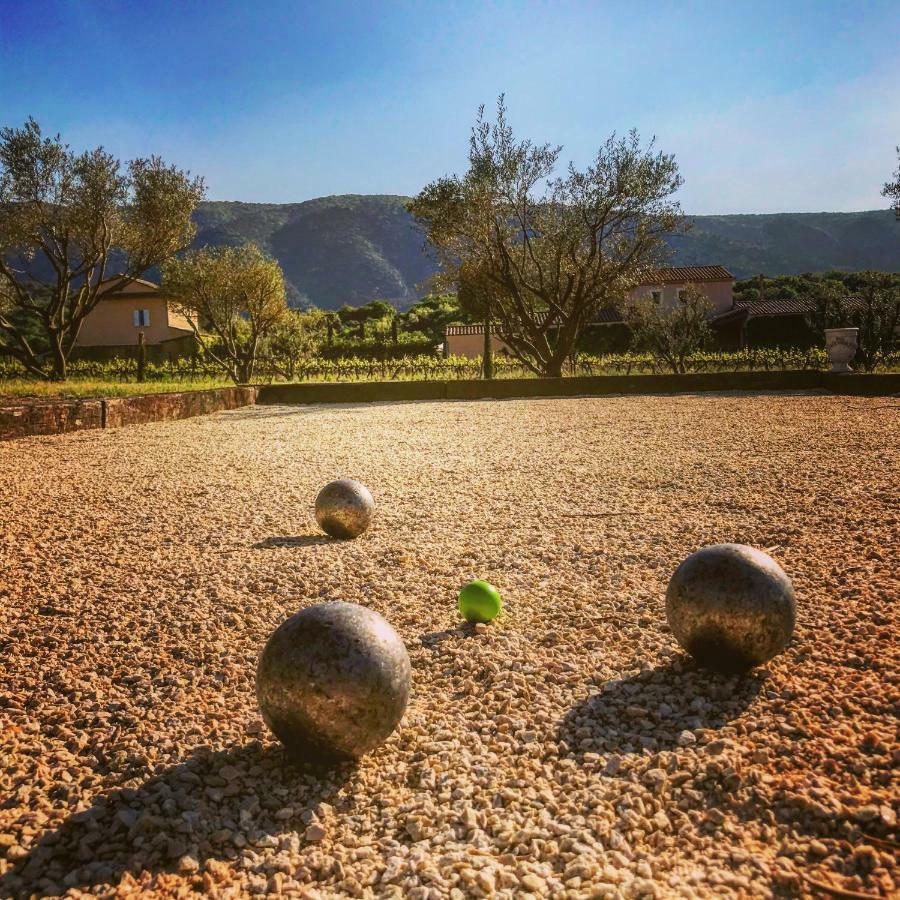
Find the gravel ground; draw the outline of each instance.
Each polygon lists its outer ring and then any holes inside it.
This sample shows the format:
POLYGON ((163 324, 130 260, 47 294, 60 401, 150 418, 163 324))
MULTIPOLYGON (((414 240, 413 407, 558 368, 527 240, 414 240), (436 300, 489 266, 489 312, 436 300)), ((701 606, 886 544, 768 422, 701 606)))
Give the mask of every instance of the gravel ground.
POLYGON ((704 396, 318 407, 260 407, 178 422, 0 444, 0 897, 66 893, 247 896, 511 897, 772 896, 816 893, 815 882, 862 894, 885 897, 898 890, 897 632, 900 415, 895 401, 815 396, 704 396), (292 768, 258 718, 253 681, 256 658, 270 630, 303 605, 338 598, 368 604, 391 620, 409 647, 415 688, 406 717, 388 743, 356 766, 320 773, 292 768), (688 665, 665 626, 663 591, 678 561, 700 546, 724 540, 766 548, 794 578, 800 619, 793 646, 766 668, 740 680, 709 676, 688 665), (334 542, 317 533, 310 505, 320 485, 342 475, 368 483, 380 508, 374 528, 356 542, 334 542), (459 626, 454 594, 475 575, 496 583, 507 603, 499 621, 473 630, 459 626))

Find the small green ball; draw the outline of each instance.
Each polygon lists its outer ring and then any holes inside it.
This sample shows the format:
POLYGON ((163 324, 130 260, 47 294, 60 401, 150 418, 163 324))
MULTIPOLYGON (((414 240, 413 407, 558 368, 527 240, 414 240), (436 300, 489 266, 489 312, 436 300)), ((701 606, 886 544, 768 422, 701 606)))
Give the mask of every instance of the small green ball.
POLYGON ((499 613, 503 604, 499 593, 495 587, 483 580, 473 580, 463 587, 459 595, 458 608, 463 617, 470 623, 486 623, 492 621, 499 613))

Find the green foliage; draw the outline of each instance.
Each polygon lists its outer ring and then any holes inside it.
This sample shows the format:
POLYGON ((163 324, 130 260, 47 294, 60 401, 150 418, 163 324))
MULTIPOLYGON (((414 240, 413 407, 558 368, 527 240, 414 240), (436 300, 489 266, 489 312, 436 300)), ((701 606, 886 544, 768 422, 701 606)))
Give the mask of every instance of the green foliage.
POLYGON ((164 163, 159 157, 132 160, 127 167, 100 147, 77 155, 57 137, 46 137, 32 118, 21 128, 0 128, 0 354, 12 356, 34 376, 65 380, 67 364, 82 323, 98 302, 101 282, 107 290, 117 290, 187 246, 195 231, 190 217, 204 194, 203 181, 164 163), (114 260, 119 270, 114 278, 109 267, 114 260))
POLYGON ((186 316, 206 353, 223 367, 236 384, 249 383, 253 377, 257 354, 261 343, 287 316, 284 281, 280 266, 256 246, 205 248, 168 261, 163 267, 162 290, 174 300, 174 309, 186 316), (216 342, 209 340, 206 331, 212 332, 216 342))
POLYGON ((443 342, 445 329, 450 324, 468 324, 475 320, 462 309, 456 294, 450 293, 430 294, 411 307, 401 318, 404 327, 410 331, 423 333, 427 338, 435 343, 443 342))
MULTIPOLYGON (((749 279, 735 283, 735 300, 775 300, 792 299, 801 301, 806 311, 806 317, 811 336, 820 344, 824 344, 824 329, 835 327, 855 327, 859 329, 856 365, 868 370, 879 367, 895 347, 900 326, 900 273, 858 272, 841 272, 831 271, 820 275, 810 274, 749 279)), ((795 333, 791 336, 796 340, 799 336, 795 333)))
POLYGON ((687 358, 703 349, 712 335, 706 320, 712 308, 709 299, 693 286, 689 286, 681 292, 679 299, 672 308, 667 308, 648 295, 631 301, 624 306, 624 318, 631 330, 635 348, 648 352, 655 359, 665 364, 676 374, 686 372, 687 358))
POLYGON ((443 177, 425 187, 407 207, 425 229, 443 267, 442 283, 457 285, 462 305, 469 313, 494 320, 504 341, 519 360, 540 375, 558 376, 576 344, 581 330, 603 306, 613 304, 637 282, 644 268, 653 263, 667 233, 680 231, 680 207, 670 198, 682 182, 673 156, 653 151, 653 142, 643 147, 635 130, 625 138, 609 137, 584 171, 570 164, 564 175, 556 175, 561 147, 534 144, 529 140, 517 140, 506 119, 506 108, 501 94, 494 123, 485 119, 483 106, 471 133, 468 171, 462 176, 443 177))
POLYGON ((830 285, 837 284, 842 286, 851 293, 859 290, 865 286, 873 276, 885 279, 884 287, 900 288, 900 272, 892 273, 883 273, 867 271, 853 271, 849 272, 830 270, 822 273, 814 274, 809 272, 795 275, 786 275, 755 277, 736 281, 734 287, 734 296, 736 300, 747 301, 763 299, 772 300, 795 298, 802 299, 813 299, 830 285))
POLYGON ((472 321, 460 307, 456 294, 430 294, 400 315, 385 301, 373 301, 361 307, 343 306, 335 313, 324 313, 326 325, 326 340, 321 352, 324 356, 334 359, 350 356, 368 358, 397 358, 404 355, 429 354, 443 340, 445 325, 472 321), (329 318, 331 322, 331 341, 327 340, 329 318))
POLYGON ((281 375, 289 380, 294 380, 300 364, 320 354, 325 344, 327 332, 327 323, 326 314, 318 310, 307 311, 292 310, 273 328, 265 344, 264 352, 270 365, 281 375))
MULTIPOLYGON (((393 359, 371 359, 348 357, 333 360, 316 357, 303 358, 297 363, 294 381, 361 381, 384 380, 475 379, 481 377, 482 365, 480 358, 451 357, 446 359, 431 354, 393 359)), ((71 366, 72 388, 76 393, 80 382, 88 383, 94 395, 115 394, 117 385, 133 385, 137 393, 141 387, 171 385, 215 386, 222 383, 221 367, 202 358, 147 364, 147 385, 135 386, 137 369, 134 358, 108 360, 103 362, 74 360, 71 366)), ((733 352, 711 351, 692 353, 684 359, 684 372, 706 372, 827 370, 829 365, 824 349, 818 347, 805 350, 786 348, 747 349, 733 352)), ((616 375, 653 374, 668 371, 670 367, 649 353, 630 352, 598 356, 581 353, 568 363, 565 375, 616 375)), ((24 369, 16 361, 0 359, 0 395, 8 383, 14 393, 44 392, 45 384, 32 381, 34 391, 29 391, 24 369)), ((496 357, 496 378, 527 377, 534 374, 525 366, 511 357, 496 357)), ((285 375, 266 358, 259 361, 259 376, 262 381, 282 380, 285 375)), ((882 368, 888 371, 900 371, 900 351, 893 351, 883 359, 882 368)))

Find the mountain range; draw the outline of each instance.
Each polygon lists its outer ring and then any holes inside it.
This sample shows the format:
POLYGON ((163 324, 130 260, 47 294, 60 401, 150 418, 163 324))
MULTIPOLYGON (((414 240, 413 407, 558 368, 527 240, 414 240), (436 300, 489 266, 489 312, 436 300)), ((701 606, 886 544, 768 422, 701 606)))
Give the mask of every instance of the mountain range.
MULTIPOLYGON (((343 195, 326 197, 295 204, 273 204, 213 201, 203 202, 194 215, 198 230, 194 246, 235 245, 253 241, 277 259, 285 273, 290 304, 334 309, 346 304, 357 306, 375 299, 385 299, 404 310, 423 295, 422 285, 438 268, 422 233, 404 206, 408 198, 390 195, 343 195)), ((685 234, 670 237, 671 265, 723 264, 739 279, 762 273, 768 276, 833 270, 900 270, 900 224, 889 209, 851 213, 797 213, 697 216, 690 217, 693 227, 685 234)))

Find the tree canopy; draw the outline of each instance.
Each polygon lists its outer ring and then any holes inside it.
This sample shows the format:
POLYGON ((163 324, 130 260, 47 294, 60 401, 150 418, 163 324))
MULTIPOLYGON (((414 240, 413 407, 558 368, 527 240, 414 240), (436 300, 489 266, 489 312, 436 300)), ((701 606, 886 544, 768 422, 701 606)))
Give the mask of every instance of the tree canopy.
POLYGON ((240 247, 211 247, 192 251, 163 265, 162 291, 174 300, 174 307, 188 318, 199 341, 208 355, 222 365, 236 383, 247 383, 252 380, 260 344, 287 316, 284 279, 279 265, 253 244, 240 247), (215 336, 215 341, 209 340, 209 333, 215 336))
POLYGON ((205 193, 203 182, 153 156, 124 164, 100 147, 76 155, 58 136, 45 137, 36 121, 31 119, 21 128, 0 129, 0 353, 13 356, 34 376, 65 379, 67 361, 76 342, 83 321, 100 300, 101 290, 117 290, 189 245, 195 231, 190 217, 205 193))
POLYGON ((428 185, 408 206, 425 230, 443 265, 443 283, 459 288, 461 304, 476 317, 487 313, 514 354, 539 375, 559 376, 582 330, 604 306, 616 303, 638 281, 643 270, 658 261, 664 235, 685 227, 679 205, 670 198, 682 183, 674 157, 653 150, 654 141, 644 146, 634 130, 622 139, 611 135, 583 171, 570 164, 564 176, 555 175, 562 148, 516 139, 507 121, 503 96, 498 101, 496 122, 488 122, 481 107, 470 137, 469 168, 465 175, 444 177, 428 185))

